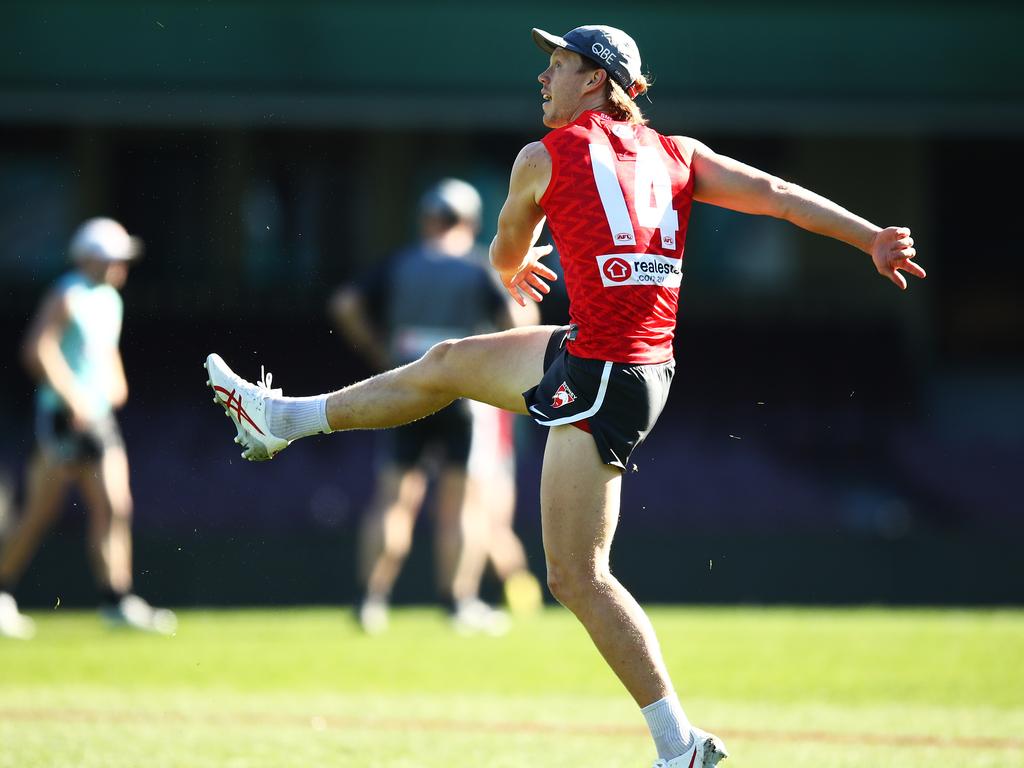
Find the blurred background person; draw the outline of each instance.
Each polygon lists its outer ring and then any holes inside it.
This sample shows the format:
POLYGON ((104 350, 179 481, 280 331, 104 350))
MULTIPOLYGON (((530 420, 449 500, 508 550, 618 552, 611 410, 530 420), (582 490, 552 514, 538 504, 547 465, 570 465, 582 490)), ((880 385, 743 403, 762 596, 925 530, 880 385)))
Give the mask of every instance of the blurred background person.
POLYGON ((128 390, 119 348, 123 314, 120 290, 126 282, 130 262, 140 254, 143 243, 110 218, 94 218, 83 223, 75 232, 68 247, 74 269, 61 277, 46 295, 27 332, 22 348, 24 364, 38 383, 36 395, 36 447, 27 470, 24 511, 0 550, 0 634, 26 639, 34 635, 34 622, 18 610, 12 591, 59 513, 68 485, 76 485, 89 514, 87 546, 101 600, 101 614, 110 624, 169 634, 176 629, 176 617, 170 610, 156 609, 132 592, 132 507, 127 456, 114 411, 126 403, 128 390))
MULTIPOLYGON (((472 440, 468 468, 466 503, 489 526, 486 535, 487 562, 502 585, 505 603, 512 615, 523 616, 535 613, 542 607, 543 596, 540 584, 529 568, 525 549, 513 526, 517 498, 516 487, 515 414, 475 401, 469 401, 473 424, 472 440)), ((534 309, 535 305, 524 308, 514 305, 514 310, 534 309)))
MULTIPOLYGON (((427 494, 429 475, 435 474, 435 551, 438 593, 451 609, 453 623, 459 631, 500 633, 507 628, 507 616, 479 599, 479 586, 488 556, 492 519, 489 503, 504 510, 515 505, 510 486, 488 488, 486 505, 477 493, 475 504, 467 498, 467 470, 473 438, 473 419, 469 404, 461 399, 439 412, 387 434, 388 456, 378 476, 374 502, 361 527, 358 548, 359 578, 364 591, 357 615, 364 630, 372 634, 387 629, 389 596, 410 548, 415 522, 427 494)), ((486 257, 476 243, 483 203, 475 187, 462 180, 447 178, 430 188, 419 201, 419 238, 357 284, 341 288, 330 301, 330 312, 337 326, 357 350, 379 371, 414 361, 439 341, 513 327, 512 304, 486 268, 486 257)))

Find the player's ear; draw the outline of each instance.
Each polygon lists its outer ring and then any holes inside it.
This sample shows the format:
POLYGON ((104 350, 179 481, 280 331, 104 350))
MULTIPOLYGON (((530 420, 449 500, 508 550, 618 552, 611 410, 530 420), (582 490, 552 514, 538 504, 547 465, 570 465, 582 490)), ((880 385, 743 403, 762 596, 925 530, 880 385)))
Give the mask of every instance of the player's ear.
POLYGON ((608 76, 606 71, 602 67, 598 67, 591 71, 591 72, 585 83, 585 91, 590 92, 603 88, 608 76))

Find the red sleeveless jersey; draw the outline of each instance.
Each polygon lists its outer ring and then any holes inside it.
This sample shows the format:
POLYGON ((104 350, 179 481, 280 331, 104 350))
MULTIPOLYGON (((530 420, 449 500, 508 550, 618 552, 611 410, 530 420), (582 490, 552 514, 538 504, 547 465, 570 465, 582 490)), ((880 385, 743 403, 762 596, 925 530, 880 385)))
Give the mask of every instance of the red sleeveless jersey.
POLYGON ((579 357, 631 364, 661 363, 672 358, 672 344, 677 312, 685 234, 692 202, 693 177, 675 142, 647 127, 618 121, 603 113, 587 111, 571 124, 551 132, 542 140, 552 159, 551 180, 540 202, 561 258, 570 305, 570 321, 579 327, 577 339, 569 343, 569 352, 579 357))

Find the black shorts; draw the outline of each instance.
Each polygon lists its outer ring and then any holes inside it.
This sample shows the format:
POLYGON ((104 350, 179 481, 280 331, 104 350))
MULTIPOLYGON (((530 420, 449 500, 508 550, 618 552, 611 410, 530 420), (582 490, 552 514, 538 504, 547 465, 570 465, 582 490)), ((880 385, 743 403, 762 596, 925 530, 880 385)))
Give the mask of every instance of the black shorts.
POLYGON ((544 374, 539 384, 523 394, 528 408, 537 423, 544 426, 574 425, 593 435, 603 462, 624 470, 634 449, 646 438, 656 422, 666 402, 675 368, 673 359, 660 364, 630 365, 581 358, 571 355, 566 348, 566 342, 576 328, 571 326, 558 329, 552 336, 545 353, 544 374))
POLYGON ((75 429, 71 422, 70 414, 64 410, 38 409, 36 415, 36 437, 38 448, 58 461, 70 463, 93 462, 100 460, 106 451, 115 448, 124 448, 124 443, 115 415, 110 413, 92 423, 84 430, 75 429))
POLYGON ((391 459, 397 466, 405 468, 413 466, 428 458, 437 457, 446 466, 465 469, 470 453, 472 433, 472 418, 468 403, 463 400, 457 400, 437 413, 414 422, 398 427, 391 431, 391 459))

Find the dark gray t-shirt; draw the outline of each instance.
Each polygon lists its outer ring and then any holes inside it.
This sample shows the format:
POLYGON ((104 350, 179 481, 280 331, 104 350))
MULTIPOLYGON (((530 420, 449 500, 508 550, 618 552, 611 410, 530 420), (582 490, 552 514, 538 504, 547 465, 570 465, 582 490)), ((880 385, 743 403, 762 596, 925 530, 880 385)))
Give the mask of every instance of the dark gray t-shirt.
POLYGON ((403 364, 419 358, 438 341, 494 331, 505 308, 504 294, 486 266, 486 259, 478 248, 461 257, 446 255, 419 244, 402 249, 359 284, 372 320, 386 332, 394 364, 403 364))

